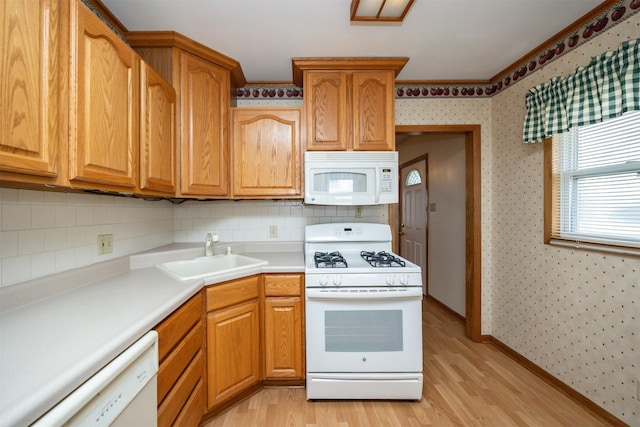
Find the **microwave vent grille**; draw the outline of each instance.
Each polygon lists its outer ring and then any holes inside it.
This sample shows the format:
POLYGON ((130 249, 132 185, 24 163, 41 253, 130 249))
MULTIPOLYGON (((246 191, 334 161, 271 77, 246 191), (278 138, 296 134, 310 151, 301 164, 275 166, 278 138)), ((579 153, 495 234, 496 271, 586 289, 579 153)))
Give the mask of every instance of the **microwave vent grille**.
POLYGON ((305 152, 305 162, 357 162, 361 161, 366 162, 397 162, 398 157, 398 153, 394 151, 325 151, 312 151, 310 152, 305 152))

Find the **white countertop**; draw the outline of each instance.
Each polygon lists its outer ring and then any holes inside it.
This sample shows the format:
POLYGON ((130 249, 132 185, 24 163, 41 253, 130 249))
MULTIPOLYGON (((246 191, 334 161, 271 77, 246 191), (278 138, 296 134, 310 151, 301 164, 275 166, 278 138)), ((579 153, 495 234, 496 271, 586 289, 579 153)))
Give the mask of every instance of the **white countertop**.
POLYGON ((198 256, 201 248, 192 244, 175 244, 129 257, 124 268, 122 260, 113 261, 45 279, 0 290, 0 426, 24 426, 33 422, 206 285, 258 273, 304 272, 302 245, 252 244, 232 244, 234 252, 268 261, 267 265, 225 275, 190 281, 175 280, 155 267, 156 263, 198 256), (87 285, 93 272, 98 279, 87 285), (109 276, 105 271, 111 271, 113 275, 109 276))

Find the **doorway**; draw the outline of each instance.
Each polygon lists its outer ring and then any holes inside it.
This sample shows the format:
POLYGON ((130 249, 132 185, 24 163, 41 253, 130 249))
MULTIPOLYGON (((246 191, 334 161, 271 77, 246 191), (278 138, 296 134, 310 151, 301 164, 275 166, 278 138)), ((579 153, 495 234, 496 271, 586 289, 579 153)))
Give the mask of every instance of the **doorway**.
POLYGON ((427 212, 428 202, 428 155, 424 155, 405 163, 400 166, 400 194, 401 200, 399 213, 400 221, 399 229, 400 255, 412 262, 420 266, 422 275, 423 294, 428 296, 428 216, 427 212))
MULTIPOLYGON (((480 125, 397 125, 395 133, 401 135, 419 133, 464 133, 465 145, 465 250, 466 255, 465 266, 465 335, 476 342, 480 342, 482 337, 481 332, 481 242, 480 171, 481 163, 480 159, 481 129, 480 125)), ((390 222, 394 235, 394 241, 399 242, 400 232, 399 212, 395 208, 390 210, 390 222)))

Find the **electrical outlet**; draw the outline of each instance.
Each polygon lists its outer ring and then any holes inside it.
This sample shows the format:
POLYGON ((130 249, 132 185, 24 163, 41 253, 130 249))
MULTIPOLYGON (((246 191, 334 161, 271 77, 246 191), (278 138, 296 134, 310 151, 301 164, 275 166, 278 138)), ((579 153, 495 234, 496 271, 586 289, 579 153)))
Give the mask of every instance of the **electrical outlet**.
POLYGON ((97 254, 100 255, 111 253, 113 252, 113 238, 112 234, 102 234, 97 236, 97 254))
POLYGON ((269 230, 269 237, 272 238, 277 238, 278 236, 278 229, 277 225, 270 225, 269 230))
POLYGON ((362 218, 363 214, 362 210, 362 206, 356 206, 355 211, 355 217, 358 218, 362 218))

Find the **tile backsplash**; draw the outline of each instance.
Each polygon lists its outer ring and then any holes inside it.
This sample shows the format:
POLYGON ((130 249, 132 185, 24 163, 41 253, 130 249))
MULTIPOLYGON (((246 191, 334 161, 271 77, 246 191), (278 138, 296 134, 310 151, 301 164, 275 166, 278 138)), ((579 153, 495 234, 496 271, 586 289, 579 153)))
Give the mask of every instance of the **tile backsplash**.
POLYGON ((0 284, 4 286, 108 260, 173 242, 173 207, 168 201, 150 202, 132 198, 103 195, 22 190, 2 188, 0 192, 0 284), (97 256, 97 238, 98 234, 113 234, 113 253, 97 256))
POLYGON ((302 241, 304 237, 304 227, 309 224, 333 222, 365 222, 388 223, 388 208, 381 206, 363 206, 361 218, 355 218, 355 206, 335 206, 305 205, 298 201, 280 201, 212 201, 208 202, 188 201, 176 207, 174 214, 174 241, 179 242, 203 242, 207 232, 210 231, 218 234, 221 242, 264 241, 302 241), (271 225, 276 227, 276 237, 271 237, 270 232, 271 225))
POLYGON ((0 286, 10 285, 124 256, 174 242, 203 242, 207 231, 217 232, 222 242, 263 241, 303 241, 305 225, 314 223, 348 221, 388 222, 388 209, 381 207, 363 207, 363 218, 355 218, 354 207, 307 206, 298 201, 186 201, 180 204, 173 204, 166 200, 154 201, 100 194, 49 192, 0 188, 0 286), (98 256, 97 236, 101 234, 113 234, 113 253, 98 256), (276 226, 277 237, 271 237, 270 226, 276 226))

